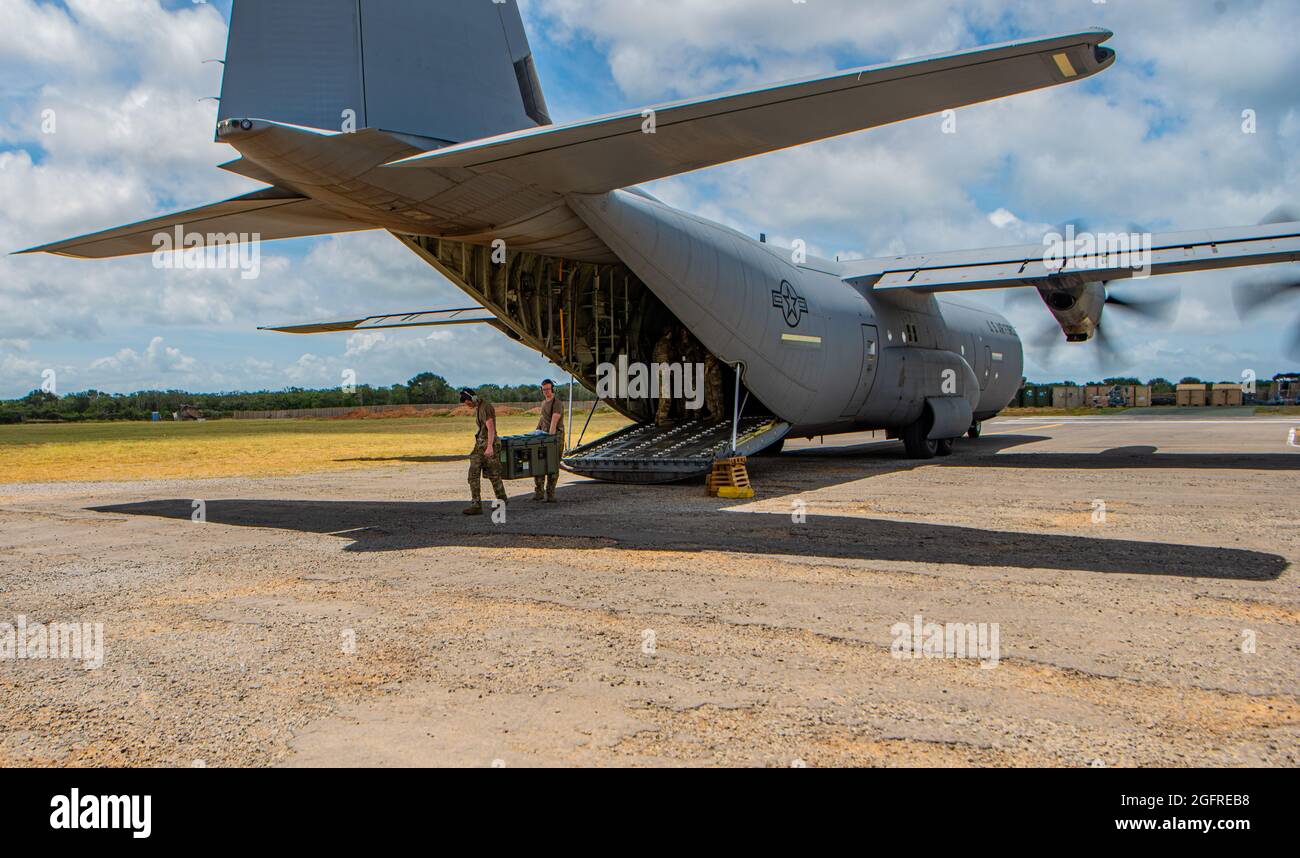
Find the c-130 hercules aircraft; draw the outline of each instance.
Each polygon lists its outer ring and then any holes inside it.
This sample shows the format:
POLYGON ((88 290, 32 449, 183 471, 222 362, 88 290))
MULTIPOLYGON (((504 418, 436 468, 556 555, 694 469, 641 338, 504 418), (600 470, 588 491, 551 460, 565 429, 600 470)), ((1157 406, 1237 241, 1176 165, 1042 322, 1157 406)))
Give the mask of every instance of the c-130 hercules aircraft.
MULTIPOLYGON (((242 156, 221 167, 270 186, 224 202, 33 249, 86 259, 154 252, 156 234, 174 231, 278 239, 384 228, 474 299, 480 306, 273 329, 302 334, 486 322, 540 353, 594 390, 599 366, 623 359, 646 364, 664 331, 684 327, 723 364, 732 420, 657 426, 652 399, 614 396, 608 402, 636 425, 566 454, 565 466, 576 473, 620 482, 666 482, 706 473, 717 456, 778 449, 783 440, 874 429, 902 440, 912 458, 941 456, 1012 402, 1022 381, 1022 341, 1005 317, 938 296, 970 289, 1034 288, 1071 342, 1093 339, 1107 299, 1106 282, 1135 276, 1131 263, 1104 252, 1089 267, 1052 264, 1038 245, 839 262, 791 253, 667 205, 635 187, 640 183, 950 109, 1088 78, 1116 62, 1103 29, 1018 41, 679 102, 560 125, 551 122, 515 0, 234 0, 216 138, 242 156)), ((1146 270, 1153 275, 1300 259, 1300 222, 1153 236, 1146 270)))

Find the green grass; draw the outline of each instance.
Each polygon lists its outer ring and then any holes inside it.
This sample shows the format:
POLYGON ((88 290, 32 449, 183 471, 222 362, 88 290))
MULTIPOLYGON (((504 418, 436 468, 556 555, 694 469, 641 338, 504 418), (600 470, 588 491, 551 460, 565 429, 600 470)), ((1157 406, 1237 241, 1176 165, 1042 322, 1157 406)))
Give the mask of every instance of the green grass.
MULTIPOLYGON (((288 475, 398 463, 433 461, 465 456, 473 449, 474 418, 441 416, 382 420, 287 420, 137 423, 33 424, 0 426, 0 483, 12 483, 288 475)), ((627 425, 625 418, 613 413, 596 413, 586 434, 587 441, 627 425)), ((535 429, 536 415, 523 414, 498 417, 500 435, 524 434, 535 429)), ((587 413, 574 410, 574 441, 581 430, 587 413)))

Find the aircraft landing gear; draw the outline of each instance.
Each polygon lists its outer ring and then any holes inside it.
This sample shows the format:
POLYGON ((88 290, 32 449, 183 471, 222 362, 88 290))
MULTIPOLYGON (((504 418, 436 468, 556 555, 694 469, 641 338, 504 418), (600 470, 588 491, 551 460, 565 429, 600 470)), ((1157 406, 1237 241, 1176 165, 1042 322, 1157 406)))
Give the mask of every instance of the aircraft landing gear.
POLYGON ((953 452, 955 439, 951 438, 934 440, 929 439, 928 436, 933 426, 933 418, 928 409, 922 417, 902 430, 899 436, 903 441, 908 458, 922 460, 950 456, 953 452))
MULTIPOLYGON (((910 424, 900 433, 908 458, 925 460, 940 455, 940 442, 927 438, 933 421, 927 410, 926 415, 910 424)), ((949 452, 951 452, 951 442, 949 442, 949 452)))
POLYGON ((982 432, 982 421, 974 421, 972 424, 967 433, 967 437, 971 439, 978 439, 982 432))

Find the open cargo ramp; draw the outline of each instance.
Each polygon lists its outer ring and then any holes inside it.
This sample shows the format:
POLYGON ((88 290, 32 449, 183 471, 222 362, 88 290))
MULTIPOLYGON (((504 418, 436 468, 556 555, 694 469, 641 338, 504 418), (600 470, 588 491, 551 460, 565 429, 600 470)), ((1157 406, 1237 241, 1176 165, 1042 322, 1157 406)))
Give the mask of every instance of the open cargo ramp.
MULTIPOLYGON (((636 484, 667 483, 705 476, 710 472, 714 461, 731 455, 732 422, 711 423, 694 421, 663 427, 652 424, 640 424, 625 428, 572 451, 563 460, 564 469, 576 474, 608 482, 636 484)), ((782 440, 791 428, 789 424, 772 417, 743 417, 738 428, 736 456, 754 455, 782 440)))

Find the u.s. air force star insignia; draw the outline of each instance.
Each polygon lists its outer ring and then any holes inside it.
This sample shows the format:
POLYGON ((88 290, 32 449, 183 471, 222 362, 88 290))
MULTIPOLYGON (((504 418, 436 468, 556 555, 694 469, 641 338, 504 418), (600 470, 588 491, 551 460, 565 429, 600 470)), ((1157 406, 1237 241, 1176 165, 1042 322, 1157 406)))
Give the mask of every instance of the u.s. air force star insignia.
POLYGON ((803 315, 808 312, 807 300, 798 295, 792 284, 787 281, 783 281, 780 290, 773 290, 773 306, 782 310, 786 322, 789 327, 797 327, 800 323, 803 315))

